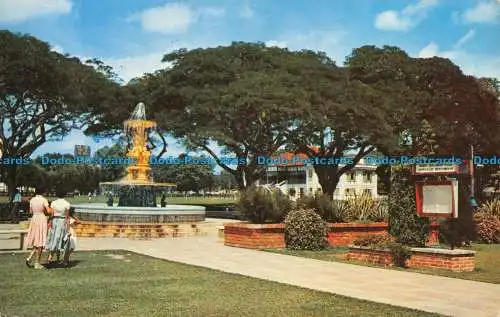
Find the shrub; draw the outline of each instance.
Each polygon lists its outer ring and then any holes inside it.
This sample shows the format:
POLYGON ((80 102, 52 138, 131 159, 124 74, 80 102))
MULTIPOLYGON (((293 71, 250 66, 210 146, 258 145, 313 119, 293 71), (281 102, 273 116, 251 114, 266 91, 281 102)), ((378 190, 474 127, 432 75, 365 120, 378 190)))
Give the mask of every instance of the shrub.
POLYGON ((500 199, 496 199, 488 201, 480 206, 477 212, 479 212, 490 215, 495 216, 500 218, 500 199))
POLYGON ((401 267, 406 267, 406 263, 411 257, 412 253, 410 248, 403 245, 399 243, 391 243, 387 245, 389 246, 388 247, 391 252, 393 261, 393 265, 401 267))
POLYGON ((384 245, 389 243, 393 241, 392 237, 388 234, 371 234, 364 237, 358 238, 353 241, 353 245, 357 246, 374 247, 384 245))
POLYGON ((427 241, 429 230, 429 220, 418 217, 416 211, 415 190, 410 178, 410 169, 399 167, 392 167, 393 177, 388 203, 389 215, 389 233, 394 236, 397 243, 410 246, 423 247, 427 241))
POLYGON ((373 199, 370 195, 365 195, 351 197, 347 200, 333 200, 327 195, 305 196, 300 198, 297 202, 297 207, 305 209, 312 209, 321 216, 322 219, 328 222, 336 223, 355 222, 376 222, 387 221, 388 217, 388 204, 384 201, 380 201, 373 199))
POLYGON ((474 220, 476 223, 476 228, 478 237, 481 242, 486 243, 500 243, 500 218, 486 212, 479 212, 474 215, 474 220))
POLYGON ((388 221, 389 215, 389 205, 387 199, 382 199, 384 200, 379 200, 376 205, 369 217, 369 221, 370 220, 374 222, 384 222, 388 221))
POLYGON ((350 214, 348 202, 343 200, 336 200, 332 202, 332 204, 334 209, 335 219, 336 220, 332 222, 341 223, 345 223, 350 221, 349 212, 350 214))
POLYGON ((328 224, 312 209, 300 209, 289 212, 285 220, 285 239, 286 247, 293 250, 320 250, 325 249, 328 245, 327 235, 328 229, 328 224))
POLYGON ((293 205, 289 198, 278 190, 274 190, 270 191, 261 187, 252 186, 245 191, 241 193, 238 204, 238 208, 244 219, 256 224, 271 223, 278 223, 283 221, 287 213, 292 209, 293 205))
POLYGON ((317 195, 313 196, 304 196, 300 198, 297 202, 297 209, 313 209, 324 221, 331 222, 338 222, 336 210, 336 206, 334 201, 332 201, 328 195, 317 195))

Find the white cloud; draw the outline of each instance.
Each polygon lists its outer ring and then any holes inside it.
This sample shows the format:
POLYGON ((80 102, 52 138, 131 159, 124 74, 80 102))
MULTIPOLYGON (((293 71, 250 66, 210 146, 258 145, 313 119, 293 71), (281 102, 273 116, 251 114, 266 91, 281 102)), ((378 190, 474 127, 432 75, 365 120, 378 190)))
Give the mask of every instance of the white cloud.
POLYGON ((283 36, 276 40, 270 40, 264 43, 269 47, 273 46, 282 48, 286 47, 292 50, 299 50, 306 49, 325 52, 334 60, 338 63, 344 60, 347 55, 351 52, 352 47, 342 42, 347 38, 347 33, 343 31, 333 30, 318 30, 305 33, 292 33, 283 36))
POLYGON ((71 12, 72 6, 72 2, 69 0, 23 0, 5 1, 0 1, 0 22, 5 23, 17 23, 25 21, 31 18, 40 17, 50 15, 67 14, 71 12))
POLYGON ((264 43, 268 47, 275 47, 284 48, 288 46, 288 44, 287 43, 283 41, 270 40, 264 43))
POLYGON ((421 50, 420 51, 419 50, 418 57, 423 58, 428 58, 436 56, 438 54, 439 48, 437 44, 433 42, 431 42, 421 50))
POLYGON ((467 33, 454 44, 454 49, 457 49, 464 45, 466 43, 474 38, 476 34, 476 31, 474 30, 469 30, 467 33))
POLYGON ((456 50, 458 49, 444 51, 440 51, 438 45, 432 42, 418 52, 417 56, 421 58, 439 57, 448 58, 457 65, 458 65, 465 74, 472 75, 478 77, 491 77, 500 79, 500 56, 484 54, 471 54, 464 50, 456 50))
POLYGON ((478 2, 476 6, 469 9, 464 12, 462 16, 462 20, 466 23, 494 23, 500 21, 500 1, 495 1, 482 1, 478 2))
POLYGON ((245 19, 250 19, 254 17, 254 11, 250 5, 248 4, 247 4, 241 9, 240 16, 241 17, 245 19))
POLYGON ((161 61, 164 55, 168 53, 181 48, 192 49, 202 47, 213 47, 219 45, 226 45, 227 43, 205 40, 207 41, 185 42, 172 42, 164 47, 163 49, 154 51, 149 53, 132 56, 109 58, 103 58, 102 60, 107 64, 113 67, 114 71, 126 82, 133 78, 141 76, 146 73, 152 73, 157 70, 169 67, 169 63, 162 63, 161 61))
POLYGON ((158 7, 150 8, 136 14, 129 18, 130 21, 140 21, 143 30, 151 32, 166 34, 184 33, 195 23, 201 18, 220 18, 226 15, 226 11, 224 8, 216 7, 203 7, 198 9, 194 9, 187 5, 180 3, 169 3, 158 7))
POLYGON ((399 11, 390 10, 379 13, 375 19, 375 27, 380 30, 401 31, 409 30, 417 25, 427 17, 428 11, 438 4, 438 0, 420 0, 415 4, 406 6, 403 10, 399 11))
POLYGON ((131 19, 140 21, 143 29, 150 32, 155 32, 168 34, 185 32, 197 19, 196 14, 189 6, 178 3, 169 3, 162 6, 147 9, 133 16, 131 19))
POLYGON ((146 73, 151 73, 155 71, 160 69, 165 68, 166 64, 161 62, 163 56, 167 51, 163 52, 156 52, 148 54, 131 57, 113 58, 105 59, 104 62, 109 65, 113 67, 114 71, 118 74, 120 78, 127 82, 132 78, 139 77, 146 73))
POLYGON ((64 54, 64 50, 61 46, 57 45, 53 45, 55 46, 52 46, 51 50, 60 54, 64 54))

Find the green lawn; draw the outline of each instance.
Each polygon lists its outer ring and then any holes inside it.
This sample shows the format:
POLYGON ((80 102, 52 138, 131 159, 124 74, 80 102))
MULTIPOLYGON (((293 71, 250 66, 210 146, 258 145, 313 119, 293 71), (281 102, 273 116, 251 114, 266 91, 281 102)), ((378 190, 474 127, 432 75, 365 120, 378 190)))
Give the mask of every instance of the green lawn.
MULTIPOLYGON (((500 244, 486 245, 488 244, 473 244, 472 249, 476 251, 476 270, 472 272, 463 272, 461 273, 435 269, 406 269, 395 267, 387 267, 388 269, 403 270, 413 272, 457 278, 491 283, 500 284, 500 244)), ((302 257, 311 258, 328 261, 335 261, 380 268, 382 266, 356 261, 349 261, 345 259, 347 248, 333 248, 323 251, 305 251, 277 250, 265 250, 267 251, 302 257)))
POLYGON ((78 252, 75 257, 75 266, 69 269, 59 268, 44 270, 36 270, 25 267, 23 260, 26 254, 0 254, 0 270, 5 273, 0 276, 0 316, 84 316, 88 317, 95 316, 229 316, 358 316, 440 316, 432 314, 344 297, 212 270, 165 261, 127 252, 78 252))
MULTIPOLYGON (((207 197, 170 197, 166 199, 168 204, 190 204, 211 205, 232 204, 236 203, 236 200, 229 198, 207 197)), ((107 199, 105 196, 98 196, 89 201, 88 196, 79 196, 74 197, 70 197, 66 198, 69 202, 73 204, 86 203, 106 203, 107 199)), ((8 202, 7 196, 0 196, 0 203, 4 203, 8 202)), ((115 198, 115 205, 117 202, 119 198, 115 198)), ((158 197, 158 203, 160 203, 160 197, 158 197)))

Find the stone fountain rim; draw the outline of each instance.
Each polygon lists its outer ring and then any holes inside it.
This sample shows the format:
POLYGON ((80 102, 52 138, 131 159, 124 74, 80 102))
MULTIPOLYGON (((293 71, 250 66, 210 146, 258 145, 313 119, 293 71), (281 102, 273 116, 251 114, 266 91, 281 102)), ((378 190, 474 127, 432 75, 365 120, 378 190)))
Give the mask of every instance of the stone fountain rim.
POLYGON ((75 208, 75 212, 94 213, 114 213, 119 214, 120 212, 130 214, 146 214, 150 215, 167 214, 206 214, 206 207, 202 206, 190 205, 168 205, 165 207, 129 207, 115 206, 111 207, 104 204, 76 204, 71 206, 75 208))

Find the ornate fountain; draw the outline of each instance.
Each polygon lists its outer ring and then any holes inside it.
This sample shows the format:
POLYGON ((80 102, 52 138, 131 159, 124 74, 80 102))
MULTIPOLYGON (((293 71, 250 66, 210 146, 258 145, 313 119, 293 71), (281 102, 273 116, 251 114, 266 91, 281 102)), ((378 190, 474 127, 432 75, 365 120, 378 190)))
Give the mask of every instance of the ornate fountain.
POLYGON ((117 182, 110 182, 100 183, 101 192, 108 192, 119 193, 119 199, 118 206, 151 207, 156 207, 156 194, 160 191, 169 190, 175 186, 175 184, 169 183, 155 183, 151 175, 151 171, 150 162, 151 152, 148 146, 148 136, 151 130, 156 127, 156 122, 151 120, 147 120, 144 103, 138 103, 129 119, 124 122, 124 131, 128 137, 132 140, 132 145, 127 154, 128 158, 133 162, 127 169, 127 175, 121 180, 117 182))
POLYGON ((151 152, 148 144, 150 131, 156 127, 156 122, 146 119, 145 104, 138 103, 129 119, 124 122, 124 131, 133 142, 126 155, 134 162, 127 167, 127 174, 121 181, 100 183, 101 191, 105 193, 111 192, 120 194, 117 206, 107 206, 103 204, 82 204, 74 206, 75 212, 81 223, 77 229, 77 234, 84 236, 129 237, 139 235, 147 235, 151 237, 161 237, 167 235, 174 235, 182 226, 187 227, 186 231, 198 230, 196 224, 205 220, 205 207, 189 205, 168 205, 164 207, 159 207, 156 201, 158 192, 172 189, 177 185, 170 183, 157 183, 152 179, 150 162, 151 152))

